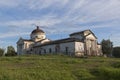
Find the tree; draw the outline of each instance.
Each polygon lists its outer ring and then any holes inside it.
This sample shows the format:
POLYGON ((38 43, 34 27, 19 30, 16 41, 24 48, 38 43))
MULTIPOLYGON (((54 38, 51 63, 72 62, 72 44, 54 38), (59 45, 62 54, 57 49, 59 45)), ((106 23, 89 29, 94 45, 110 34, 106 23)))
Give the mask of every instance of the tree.
POLYGON ((5 56, 15 56, 16 54, 15 50, 13 46, 8 46, 7 49, 7 54, 6 52, 5 56))
POLYGON ((101 43, 102 45, 102 51, 104 55, 109 56, 112 54, 113 47, 113 43, 108 39, 109 40, 105 40, 103 39, 101 43))
POLYGON ((113 56, 119 58, 120 58, 120 47, 114 47, 113 50, 113 56))
POLYGON ((4 56, 3 55, 5 51, 5 49, 1 48, 0 49, 0 56, 4 56))

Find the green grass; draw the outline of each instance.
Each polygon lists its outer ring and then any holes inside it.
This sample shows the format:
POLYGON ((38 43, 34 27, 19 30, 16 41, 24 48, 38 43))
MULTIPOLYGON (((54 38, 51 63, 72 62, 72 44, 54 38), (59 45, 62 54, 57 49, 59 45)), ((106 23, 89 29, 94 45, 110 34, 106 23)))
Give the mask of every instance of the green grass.
POLYGON ((42 56, 32 55, 28 55, 30 56, 26 56, 8 57, 0 57, 0 80, 120 80, 120 59, 112 58, 95 57, 85 58, 77 58, 65 56, 55 55, 46 55, 42 56))

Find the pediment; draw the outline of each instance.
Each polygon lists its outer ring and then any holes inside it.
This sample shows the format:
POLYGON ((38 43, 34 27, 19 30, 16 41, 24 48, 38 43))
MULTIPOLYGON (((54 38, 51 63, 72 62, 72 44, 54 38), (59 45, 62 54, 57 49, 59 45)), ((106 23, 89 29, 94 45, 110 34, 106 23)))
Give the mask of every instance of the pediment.
POLYGON ((17 44, 21 44, 25 42, 24 41, 21 37, 17 42, 17 44))

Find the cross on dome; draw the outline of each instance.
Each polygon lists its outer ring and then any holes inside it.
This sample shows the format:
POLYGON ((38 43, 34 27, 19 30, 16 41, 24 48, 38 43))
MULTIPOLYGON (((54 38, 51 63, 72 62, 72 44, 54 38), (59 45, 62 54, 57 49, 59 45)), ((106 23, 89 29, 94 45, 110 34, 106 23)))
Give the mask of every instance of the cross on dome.
POLYGON ((39 28, 39 26, 35 26, 37 27, 38 30, 39 28))

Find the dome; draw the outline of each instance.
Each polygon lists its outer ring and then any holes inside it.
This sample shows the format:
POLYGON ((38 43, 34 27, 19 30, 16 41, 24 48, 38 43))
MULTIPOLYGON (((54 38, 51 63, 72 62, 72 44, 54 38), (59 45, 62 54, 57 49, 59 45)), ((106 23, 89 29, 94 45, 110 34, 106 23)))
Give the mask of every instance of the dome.
POLYGON ((36 42, 42 40, 46 38, 45 32, 43 30, 39 29, 39 27, 38 25, 36 29, 32 31, 30 35, 31 39, 32 40, 36 42))
POLYGON ((39 29, 39 26, 37 26, 37 29, 33 30, 31 34, 41 33, 45 33, 43 30, 39 29))

